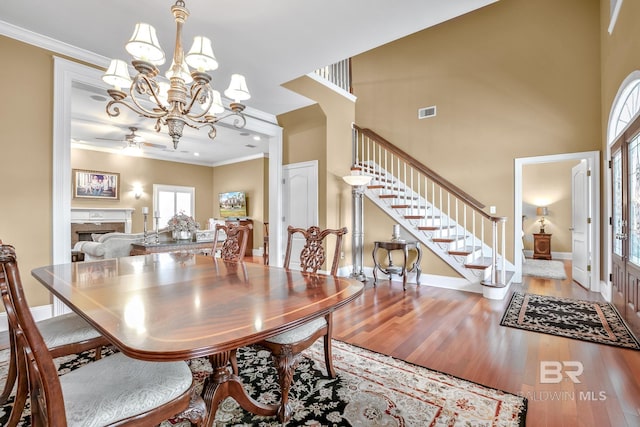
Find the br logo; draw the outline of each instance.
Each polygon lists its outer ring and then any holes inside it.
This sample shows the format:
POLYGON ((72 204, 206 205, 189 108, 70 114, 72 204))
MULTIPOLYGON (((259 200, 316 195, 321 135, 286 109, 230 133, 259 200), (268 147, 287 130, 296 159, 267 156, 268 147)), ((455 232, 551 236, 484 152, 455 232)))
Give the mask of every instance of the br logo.
POLYGON ((583 373, 584 369, 582 362, 577 361, 540 361, 540 383, 547 384, 556 384, 561 382, 565 375, 574 383, 578 383, 582 382, 577 378, 583 373))

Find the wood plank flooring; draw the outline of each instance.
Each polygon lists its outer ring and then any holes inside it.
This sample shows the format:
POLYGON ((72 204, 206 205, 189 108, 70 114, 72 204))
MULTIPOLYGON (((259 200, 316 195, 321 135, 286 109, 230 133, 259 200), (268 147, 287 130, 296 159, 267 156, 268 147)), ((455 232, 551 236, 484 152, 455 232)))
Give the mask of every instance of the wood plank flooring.
MULTIPOLYGON (((486 300, 479 295, 427 286, 408 285, 405 293, 400 282, 380 281, 375 288, 369 280, 363 295, 351 304, 337 311, 334 316, 334 338, 436 370, 527 397, 528 401, 527 427, 571 426, 598 427, 640 426, 640 352, 499 326, 499 322, 511 295, 500 301, 486 300), (567 378, 559 384, 544 384, 539 381, 540 361, 580 361, 585 371, 579 376, 580 384, 575 384, 567 378)), ((600 295, 588 291, 568 279, 563 281, 524 277, 524 283, 513 285, 510 289, 540 294, 601 301, 600 295)), ((571 272, 570 263, 564 262, 569 278, 571 272)), ((0 347, 9 343, 4 339, 0 333, 0 347)), ((262 263, 262 258, 255 257, 247 261, 262 263)))
MULTIPOLYGON (((375 289, 369 281, 362 297, 334 314, 334 338, 436 370, 527 397, 528 401, 527 426, 583 426, 603 427, 640 426, 640 352, 500 326, 501 318, 510 298, 510 294, 502 301, 491 301, 479 295, 427 286, 408 286, 404 293, 401 282, 380 281, 375 289), (540 361, 580 361, 585 368, 576 385, 568 377, 558 384, 544 384, 539 380, 540 361)), ((518 290, 539 294, 602 301, 601 295, 590 292, 568 279, 563 281, 525 277, 524 282, 511 287, 511 292, 518 290)), ((565 268, 570 278, 570 264, 566 263, 565 268)))

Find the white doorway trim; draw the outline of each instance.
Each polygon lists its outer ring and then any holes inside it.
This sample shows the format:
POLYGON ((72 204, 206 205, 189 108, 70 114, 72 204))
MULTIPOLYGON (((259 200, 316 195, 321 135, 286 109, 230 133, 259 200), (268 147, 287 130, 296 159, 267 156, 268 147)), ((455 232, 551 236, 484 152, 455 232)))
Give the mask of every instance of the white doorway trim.
POLYGON ((516 269, 514 282, 522 282, 523 241, 519 238, 522 228, 522 202, 523 166, 527 165, 578 160, 586 160, 591 171, 590 204, 592 214, 591 221, 591 236, 589 246, 591 256, 590 291, 600 292, 600 190, 600 163, 598 150, 590 152, 570 153, 544 156, 521 158, 516 158, 514 165, 514 263, 516 269))

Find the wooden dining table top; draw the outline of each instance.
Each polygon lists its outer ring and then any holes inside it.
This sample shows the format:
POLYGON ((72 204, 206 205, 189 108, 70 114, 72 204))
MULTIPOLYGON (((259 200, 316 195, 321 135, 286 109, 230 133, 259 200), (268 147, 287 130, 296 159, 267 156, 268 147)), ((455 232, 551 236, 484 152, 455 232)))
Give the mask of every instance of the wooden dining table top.
POLYGON ((228 351, 257 342, 326 314, 352 301, 362 293, 364 285, 354 279, 309 273, 251 263, 230 263, 209 256, 174 253, 158 253, 113 259, 46 266, 34 269, 32 275, 66 305, 96 328, 126 355, 143 360, 182 360, 228 351))

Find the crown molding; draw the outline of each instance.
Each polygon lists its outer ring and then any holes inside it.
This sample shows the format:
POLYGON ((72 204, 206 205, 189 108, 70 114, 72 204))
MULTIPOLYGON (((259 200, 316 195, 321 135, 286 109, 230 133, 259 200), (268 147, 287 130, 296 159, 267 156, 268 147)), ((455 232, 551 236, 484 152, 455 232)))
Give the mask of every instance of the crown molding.
POLYGON ((4 21, 0 20, 0 35, 8 37, 34 46, 90 64, 101 67, 106 68, 110 62, 109 58, 97 54, 60 41, 17 26, 4 21))

